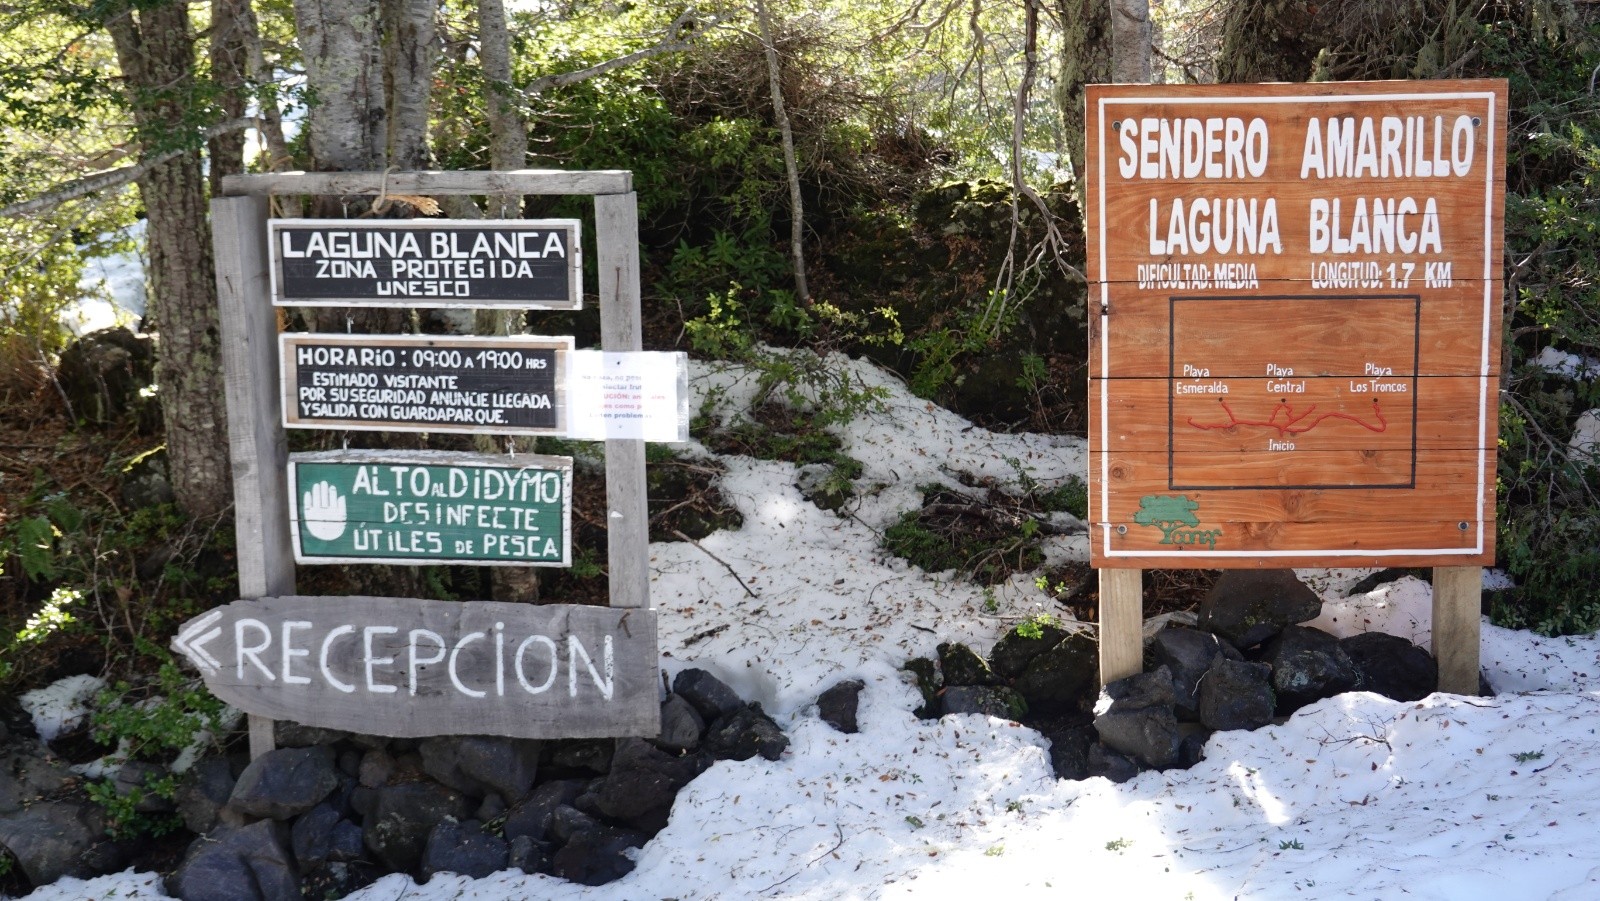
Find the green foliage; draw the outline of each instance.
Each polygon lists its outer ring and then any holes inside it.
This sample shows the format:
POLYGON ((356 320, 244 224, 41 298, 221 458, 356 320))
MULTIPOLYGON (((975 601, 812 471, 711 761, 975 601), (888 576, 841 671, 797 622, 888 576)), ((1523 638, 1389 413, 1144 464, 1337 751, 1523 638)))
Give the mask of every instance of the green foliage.
POLYGON ((1600 102, 1589 89, 1589 77, 1600 61, 1600 29, 1559 15, 1540 17, 1515 4, 1483 23, 1478 42, 1483 62, 1478 74, 1506 76, 1510 84, 1508 192, 1506 208, 1508 365, 1502 380, 1497 496, 1499 561, 1519 583, 1519 590, 1499 598, 1490 613, 1497 624, 1555 634, 1591 631, 1600 627, 1600 600, 1592 575, 1600 565, 1600 548, 1593 539, 1600 524, 1600 471, 1591 460, 1570 453, 1567 445, 1579 414, 1600 406, 1600 386, 1590 372, 1573 379, 1553 374, 1534 362, 1547 348, 1591 359, 1600 355, 1600 299, 1592 275, 1600 269, 1600 220, 1591 213, 1600 200, 1600 102))
MULTIPOLYGON (((939 572, 955 568, 965 577, 983 585, 992 585, 1004 581, 1016 572, 1034 569, 1044 562, 1035 531, 1002 527, 988 520, 968 521, 963 517, 919 510, 908 512, 883 532, 883 545, 888 551, 929 572, 939 572)), ((936 504, 947 496, 936 490, 929 499, 936 504)))
POLYGON ((1282 840, 1279 844, 1279 850, 1303 850, 1304 846, 1302 842, 1296 838, 1292 840, 1282 840))
POLYGON ((101 807, 105 814, 105 832, 114 840, 130 839, 143 835, 158 837, 175 831, 182 826, 182 819, 175 813, 146 813, 138 810, 138 806, 147 798, 152 797, 171 800, 175 797, 178 785, 177 776, 169 775, 148 780, 143 786, 133 788, 121 795, 112 781, 106 780, 88 783, 84 788, 89 799, 101 807))
POLYGON ((1513 754, 1514 759, 1518 763, 1528 763, 1542 759, 1545 754, 1541 751, 1526 751, 1513 754))
POLYGON ((1044 638, 1044 628, 1049 627, 1058 627, 1060 624, 1056 617, 1049 613, 1039 613, 1020 623, 1015 628, 1017 635, 1023 638, 1037 640, 1044 638))
POLYGON ((154 684, 136 687, 127 681, 118 681, 100 694, 91 721, 91 736, 101 744, 125 749, 128 758, 156 758, 175 753, 194 744, 197 734, 207 732, 215 734, 221 730, 226 707, 198 682, 185 677, 164 650, 147 642, 139 649, 147 655, 169 657, 159 668, 154 684))

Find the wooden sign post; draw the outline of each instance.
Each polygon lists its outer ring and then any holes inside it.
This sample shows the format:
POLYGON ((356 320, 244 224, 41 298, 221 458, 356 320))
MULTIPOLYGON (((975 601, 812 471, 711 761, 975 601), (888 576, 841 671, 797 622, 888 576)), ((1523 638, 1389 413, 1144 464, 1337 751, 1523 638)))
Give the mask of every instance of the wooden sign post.
MULTIPOLYGON (((1349 84, 1089 87, 1086 192, 1090 294, 1090 468, 1091 560, 1102 572, 1102 672, 1107 680, 1138 670, 1138 567, 1478 566, 1493 562, 1506 91, 1503 81, 1434 81, 1349 84)), ((1477 596, 1446 597, 1437 579, 1434 643, 1446 690, 1477 691, 1477 596), (1470 637, 1453 630, 1470 606, 1470 637), (1470 673, 1456 663, 1471 640, 1470 673)))
POLYGON ((568 605, 536 605, 484 602, 469 603, 369 597, 269 597, 235 602, 193 618, 179 630, 172 646, 195 662, 207 686, 218 698, 261 716, 373 735, 416 737, 444 734, 475 734, 533 738, 596 737, 651 733, 658 717, 654 612, 568 605))
POLYGON ((393 736, 462 732, 539 736, 653 736, 659 729, 655 624, 648 607, 648 528, 643 439, 604 436, 610 610, 396 599, 295 597, 295 561, 470 562, 474 564, 563 565, 569 558, 570 460, 552 458, 409 456, 401 452, 298 457, 292 469, 283 426, 531 434, 565 434, 562 370, 571 339, 320 335, 280 339, 273 305, 579 309, 582 302, 580 227, 576 220, 268 220, 268 197, 275 194, 594 195, 602 351, 622 353, 641 351, 637 203, 628 172, 502 172, 277 173, 226 177, 212 208, 242 601, 185 624, 172 646, 197 663, 216 692, 249 712, 251 755, 273 748, 273 716, 393 736), (326 717, 322 701, 356 695, 359 684, 369 707, 334 701, 326 717), (607 698, 585 702, 587 685, 607 698), (553 702, 561 685, 573 703, 553 702), (506 725, 521 715, 534 725, 506 725))

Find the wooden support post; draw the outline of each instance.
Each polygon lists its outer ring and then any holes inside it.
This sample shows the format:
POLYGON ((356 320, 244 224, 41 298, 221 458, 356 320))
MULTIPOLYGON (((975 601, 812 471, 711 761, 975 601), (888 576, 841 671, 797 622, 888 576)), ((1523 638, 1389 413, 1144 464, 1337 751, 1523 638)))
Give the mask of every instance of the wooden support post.
POLYGON ((1141 672, 1143 663, 1142 570, 1102 568, 1099 572, 1099 652, 1100 680, 1102 685, 1141 672))
MULTIPOLYGON (((606 440, 605 447, 607 478, 607 513, 610 607, 647 608, 649 604, 648 512, 645 485, 645 445, 641 440, 606 440)), ((595 195, 596 228, 602 347, 604 351, 639 351, 642 347, 640 305, 637 207, 636 193, 595 195)))
MULTIPOLYGON (((270 302, 266 239, 267 197, 217 197, 211 204, 216 260, 222 353, 235 502, 236 539, 241 599, 295 594, 295 573, 285 492, 287 451, 278 385, 276 313, 270 302)), ((250 754, 253 759, 273 749, 273 720, 253 715, 249 717, 250 754)))
POLYGON ((1480 684, 1480 622, 1482 583, 1482 569, 1477 566, 1435 567, 1433 571, 1432 649, 1438 664, 1439 690, 1455 694, 1477 695, 1480 684))

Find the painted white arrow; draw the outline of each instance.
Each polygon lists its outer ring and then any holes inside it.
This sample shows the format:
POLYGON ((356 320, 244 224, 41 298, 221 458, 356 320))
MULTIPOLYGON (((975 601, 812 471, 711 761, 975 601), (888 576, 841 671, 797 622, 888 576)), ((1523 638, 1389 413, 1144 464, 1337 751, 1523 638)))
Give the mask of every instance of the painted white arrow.
POLYGON ((205 628, 224 616, 223 610, 214 610, 194 622, 173 639, 172 645, 174 649, 188 657, 198 666, 208 673, 214 673, 220 670, 221 662, 203 648, 204 644, 221 635, 222 630, 220 626, 200 634, 205 628))

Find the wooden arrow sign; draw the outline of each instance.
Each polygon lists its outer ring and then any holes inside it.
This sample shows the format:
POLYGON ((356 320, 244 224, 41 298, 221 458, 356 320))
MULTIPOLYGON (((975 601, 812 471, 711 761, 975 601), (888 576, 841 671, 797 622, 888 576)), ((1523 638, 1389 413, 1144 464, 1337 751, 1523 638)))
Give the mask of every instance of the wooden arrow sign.
POLYGON ((653 610, 361 597, 336 598, 291 596, 236 601, 183 624, 170 646, 196 664, 208 688, 219 698, 251 714, 360 733, 398 737, 474 734, 535 738, 654 736, 660 731, 655 616, 653 610))

